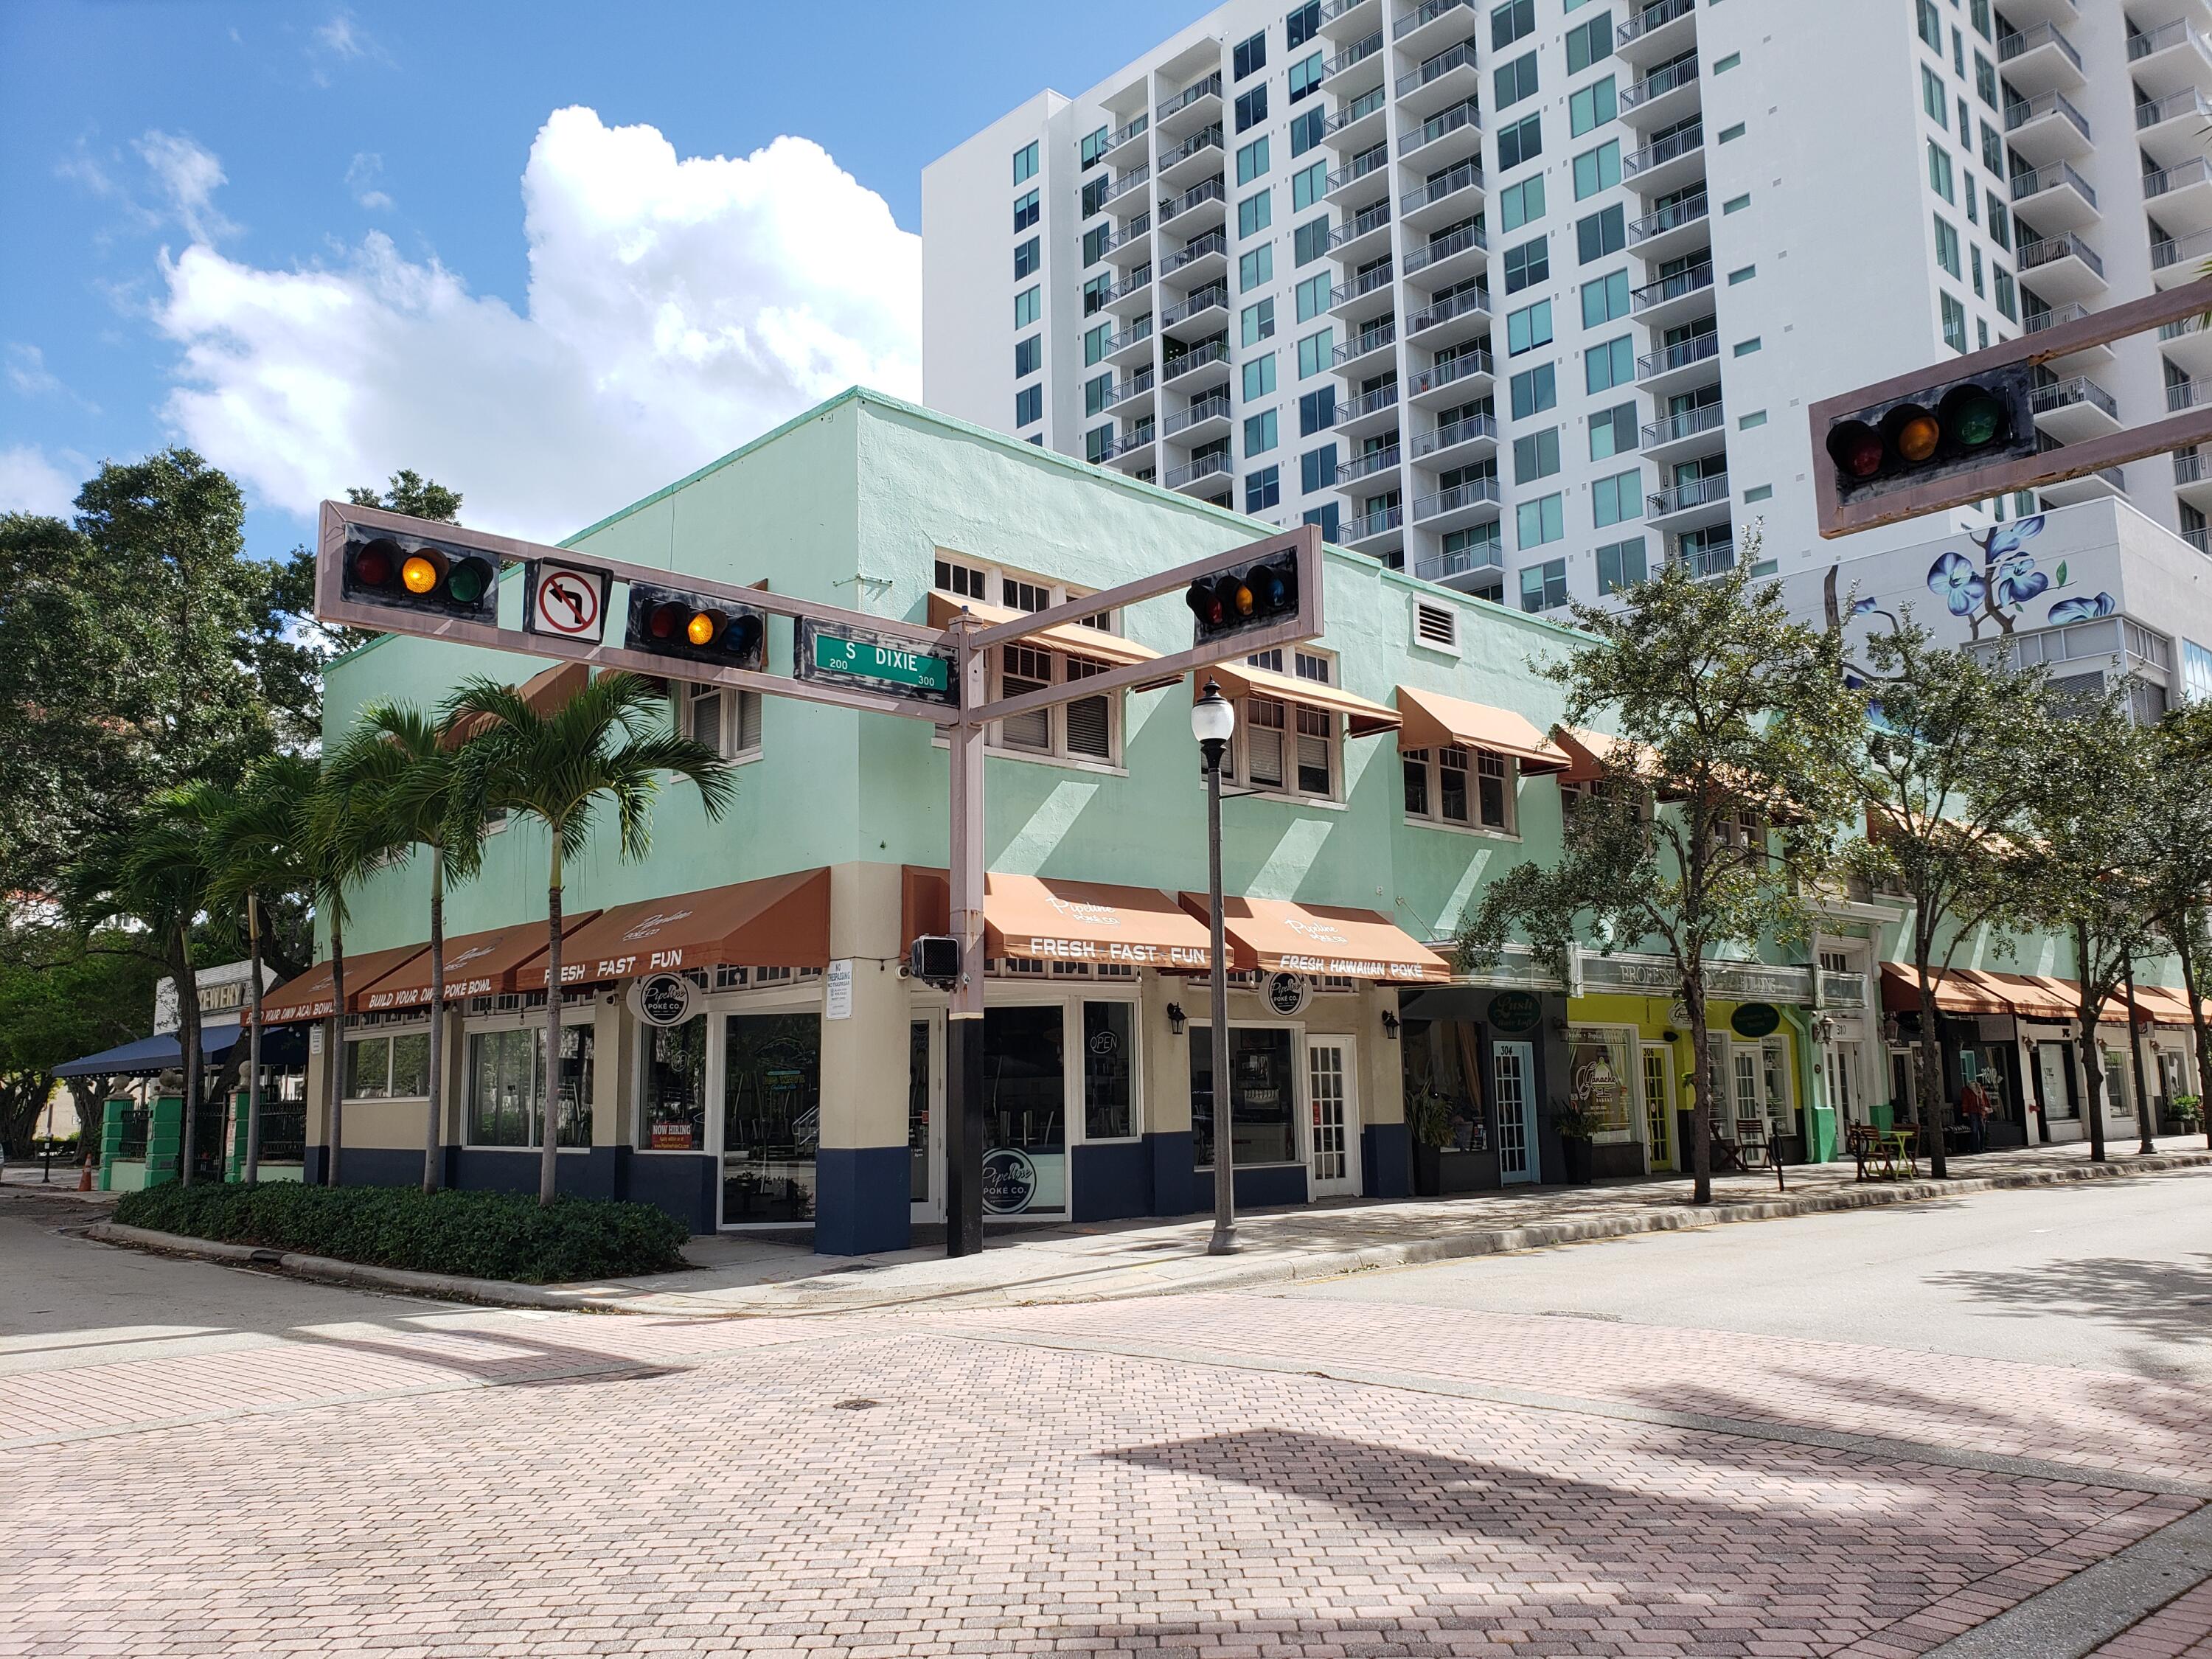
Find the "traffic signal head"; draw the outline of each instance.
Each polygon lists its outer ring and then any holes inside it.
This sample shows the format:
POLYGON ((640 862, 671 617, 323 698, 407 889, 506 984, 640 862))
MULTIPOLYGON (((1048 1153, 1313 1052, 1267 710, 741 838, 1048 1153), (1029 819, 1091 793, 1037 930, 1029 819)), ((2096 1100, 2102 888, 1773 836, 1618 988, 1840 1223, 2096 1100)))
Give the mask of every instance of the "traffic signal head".
POLYGON ((2032 369, 2025 363, 1984 373, 1969 380, 1943 382, 1839 416, 1829 425, 1826 441, 1838 498, 1845 502, 2036 453, 2039 441, 2032 414, 2032 369))
POLYGON ((645 584, 631 585, 626 646, 635 651, 757 672, 764 664, 765 619, 763 612, 720 599, 708 599, 645 584))
POLYGON ((496 621, 496 571, 490 559, 474 550, 424 541, 414 537, 382 533, 356 526, 345 545, 342 562, 342 590, 345 598, 388 607, 450 616, 491 625, 496 621))
POLYGON ((1194 617, 1194 641, 1201 642, 1291 620, 1299 611, 1297 553, 1286 550, 1263 560, 1203 576, 1191 582, 1185 599, 1194 617))

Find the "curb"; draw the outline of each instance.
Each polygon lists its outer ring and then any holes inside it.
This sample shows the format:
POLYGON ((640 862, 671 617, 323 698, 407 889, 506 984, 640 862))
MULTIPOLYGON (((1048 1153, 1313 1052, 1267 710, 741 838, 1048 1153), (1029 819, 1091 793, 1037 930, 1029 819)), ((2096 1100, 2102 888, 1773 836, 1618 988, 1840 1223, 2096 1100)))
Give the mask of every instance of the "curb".
MULTIPOLYGON (((1184 1280, 1152 1276, 1121 1287, 1024 1296, 1020 1286, 922 1289, 918 1294, 751 1307, 684 1306, 692 1293, 681 1291, 636 1293, 624 1287, 544 1287, 384 1267, 99 1222, 83 1230, 94 1240, 186 1257, 270 1268, 312 1281, 495 1306, 693 1318, 783 1317, 887 1310, 906 1306, 1036 1306, 1122 1300, 1171 1294, 1217 1291, 1655 1233, 1695 1231, 1721 1225, 1887 1206, 1974 1193, 2055 1186, 2212 1166, 2212 1150, 2130 1156, 2125 1163, 2090 1164, 1971 1178, 1851 1187, 1832 1192, 1721 1204, 1703 1211, 1686 1205, 1645 1213, 1471 1231, 1439 1237, 1243 1264, 1184 1280)), ((1131 1263, 1128 1272, 1147 1274, 1161 1264, 1131 1263)))

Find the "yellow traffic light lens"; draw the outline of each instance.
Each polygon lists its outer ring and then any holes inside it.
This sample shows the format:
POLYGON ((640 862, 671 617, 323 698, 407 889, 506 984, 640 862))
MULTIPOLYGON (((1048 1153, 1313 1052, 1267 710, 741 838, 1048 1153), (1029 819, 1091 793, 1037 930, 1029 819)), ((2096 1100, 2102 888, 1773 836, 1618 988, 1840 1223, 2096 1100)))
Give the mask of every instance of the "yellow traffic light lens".
POLYGON ((693 614, 685 630, 687 637, 693 645, 703 647, 712 642, 716 632, 715 619, 711 613, 702 611, 693 614))
POLYGON ((419 595, 429 593, 437 586, 442 574, 437 563, 429 556, 418 553, 409 557, 402 567, 402 582, 410 592, 419 595))
POLYGON ((1249 617, 1253 614, 1255 603, 1254 592, 1249 583, 1240 581, 1235 590, 1232 599, 1233 607, 1239 617, 1249 617))
POLYGON ((1920 412, 1905 421, 1898 428, 1895 440, 1898 453, 1904 460, 1916 464, 1929 459, 1935 453, 1941 440, 1941 427, 1933 416, 1920 412))

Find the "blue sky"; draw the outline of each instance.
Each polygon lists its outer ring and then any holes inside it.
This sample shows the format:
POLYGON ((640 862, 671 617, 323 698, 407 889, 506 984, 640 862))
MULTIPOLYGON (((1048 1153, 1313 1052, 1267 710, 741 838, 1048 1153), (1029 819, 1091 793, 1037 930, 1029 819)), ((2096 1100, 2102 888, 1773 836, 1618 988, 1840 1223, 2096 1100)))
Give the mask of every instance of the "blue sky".
POLYGON ((1199 13, 1192 0, 1122 0, 1111 7, 962 0, 960 4, 564 3, 553 0, 386 4, 8 2, 0 7, 0 199, 11 252, 0 274, 0 506, 45 507, 96 461, 189 440, 246 481, 254 550, 277 553, 303 535, 313 498, 411 464, 460 489, 499 527, 551 535, 685 470, 854 378, 918 383, 920 171, 927 161, 1043 85, 1079 90, 1199 13), (742 160, 787 135, 828 153, 785 144, 760 163, 742 160))

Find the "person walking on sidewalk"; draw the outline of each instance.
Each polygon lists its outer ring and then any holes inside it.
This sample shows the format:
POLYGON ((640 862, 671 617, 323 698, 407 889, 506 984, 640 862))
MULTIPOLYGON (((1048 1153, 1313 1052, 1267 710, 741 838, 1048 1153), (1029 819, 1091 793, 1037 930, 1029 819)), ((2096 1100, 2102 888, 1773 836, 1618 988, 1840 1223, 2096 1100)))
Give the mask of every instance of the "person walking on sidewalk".
POLYGON ((1964 1119, 1969 1133, 1969 1152, 1980 1154, 1986 1147, 1988 1121, 1991 1109, 1990 1098, 1977 1078, 1966 1082, 1959 1097, 1958 1111, 1964 1119))

